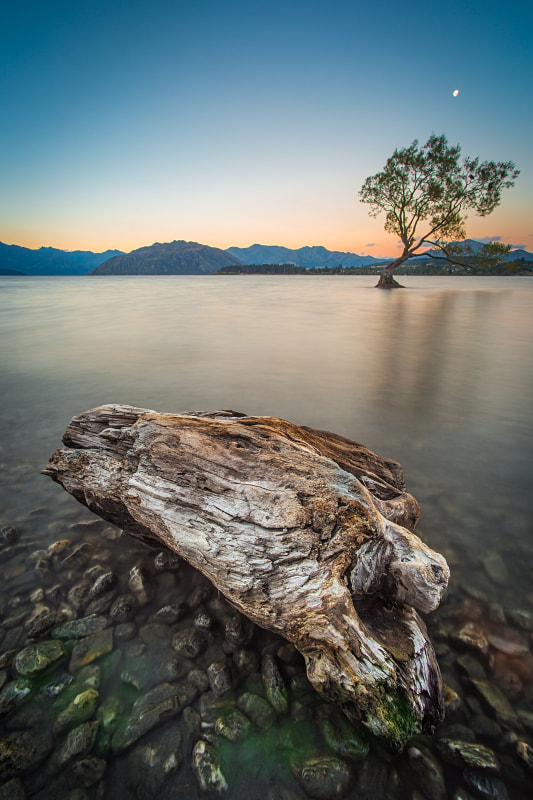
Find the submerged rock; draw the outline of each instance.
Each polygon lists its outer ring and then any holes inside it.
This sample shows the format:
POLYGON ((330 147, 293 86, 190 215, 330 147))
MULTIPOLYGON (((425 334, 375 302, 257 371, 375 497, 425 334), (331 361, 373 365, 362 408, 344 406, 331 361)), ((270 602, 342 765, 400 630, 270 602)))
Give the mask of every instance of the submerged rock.
POLYGON ((222 772, 216 751, 213 747, 204 740, 200 740, 195 745, 193 751, 193 764, 200 788, 204 791, 222 791, 227 789, 228 785, 222 772))
POLYGON ((177 715, 188 705, 193 701, 197 693, 196 689, 184 681, 176 684, 165 683, 157 686, 136 700, 130 714, 123 723, 119 725, 112 738, 111 746, 113 753, 120 753, 127 749, 145 733, 169 718, 177 715))
POLYGON ((54 639, 50 639, 27 647, 20 651, 16 657, 14 663, 15 668, 20 675, 31 676, 36 675, 44 671, 54 664, 65 658, 66 652, 64 647, 61 642, 54 639))
POLYGON ((298 782, 308 796, 317 800, 332 800, 343 797, 349 790, 353 781, 353 777, 349 767, 345 762, 337 758, 323 756, 309 759, 299 766, 294 767, 293 772, 298 782))
POLYGON ((24 774, 33 770, 43 761, 53 748, 53 741, 47 732, 35 730, 23 730, 14 732, 5 737, 0 739, 0 781, 4 781, 24 774))

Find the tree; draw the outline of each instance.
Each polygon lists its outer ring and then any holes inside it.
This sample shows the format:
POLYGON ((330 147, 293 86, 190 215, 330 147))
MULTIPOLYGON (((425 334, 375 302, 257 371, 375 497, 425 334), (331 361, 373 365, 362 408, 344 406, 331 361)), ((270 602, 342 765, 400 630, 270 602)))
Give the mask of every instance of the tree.
POLYGON ((400 256, 384 267, 377 288, 395 288, 401 286, 393 278, 394 271, 407 260, 421 255, 463 265, 457 258, 469 255, 450 247, 450 242, 466 238, 465 223, 468 211, 473 209, 479 216, 487 216, 500 204, 502 189, 511 187, 519 173, 512 162, 480 162, 478 158, 461 157, 460 145, 450 146, 444 135, 438 136, 433 134, 421 148, 416 139, 410 147, 395 150, 382 171, 366 179, 359 193, 361 201, 370 205, 370 216, 376 216, 385 211, 385 231, 398 235, 403 248, 400 256), (434 256, 432 251, 421 253, 421 248, 433 245, 437 249, 434 256))

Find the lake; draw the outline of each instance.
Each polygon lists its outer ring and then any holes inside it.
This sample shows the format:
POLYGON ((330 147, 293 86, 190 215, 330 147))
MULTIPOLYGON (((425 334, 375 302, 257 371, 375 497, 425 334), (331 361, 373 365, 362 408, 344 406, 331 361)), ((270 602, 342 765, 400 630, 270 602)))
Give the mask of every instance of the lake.
MULTIPOLYGON (((2 526, 16 526, 21 536, 0 562, 4 641, 21 649, 24 625, 38 602, 50 608, 55 576, 38 574, 39 552, 61 540, 90 544, 123 569, 143 556, 139 544, 114 539, 106 525, 106 540, 93 517, 40 472, 74 414, 105 403, 124 403, 164 411, 232 409, 254 415, 270 415, 342 434, 402 463, 408 488, 422 506, 417 534, 448 559, 452 573, 448 594, 440 609, 427 618, 445 681, 457 694, 456 706, 450 706, 448 739, 470 739, 492 750, 499 760, 499 772, 486 771, 490 785, 512 797, 527 797, 533 759, 526 748, 533 743, 533 671, 529 649, 533 628, 533 515, 533 281, 526 277, 404 277, 405 289, 390 292, 374 291, 372 276, 88 277, 0 278, 0 302, 2 414, 0 512, 2 526), (471 689, 472 674, 457 663, 464 652, 476 659, 510 704, 516 721, 507 724, 493 703, 471 689), (466 620, 501 638, 509 630, 517 652, 465 644, 458 632, 466 620)), ((352 791, 363 797, 372 771, 400 797, 414 787, 427 792, 427 780, 413 754, 393 757, 376 749, 369 760, 352 765, 352 791)), ((101 742, 102 724, 95 743, 88 747, 97 779, 86 779, 89 798, 126 785, 123 796, 139 796, 143 776, 132 777, 131 754, 110 754, 101 742)), ((458 787, 484 797, 480 770, 470 764, 456 763, 433 738, 420 745, 425 758, 438 760, 450 799, 458 787)), ((302 786, 277 763, 277 744, 249 783, 260 797, 304 797, 302 786)), ((172 786, 180 786, 180 798, 201 796, 185 757, 172 774, 161 773, 142 794, 174 797, 172 786)), ((32 763, 14 778, 23 781, 28 795, 47 796, 38 776, 46 769, 32 763)), ((224 750, 230 797, 249 776, 224 750)), ((135 635, 121 643, 123 661, 106 692, 118 691, 120 671, 138 643, 135 635)), ((153 591, 169 599, 175 576, 168 570, 153 591)), ((184 570, 180 591, 197 592, 202 580, 184 570)), ((141 607, 133 620, 139 630, 151 620, 155 606, 141 607)), ((64 769, 55 768, 51 785, 75 766, 80 753, 65 757, 64 769)), ((263 741, 248 759, 255 764, 266 752, 263 741)), ((7 729, 32 729, 24 717, 7 729)), ((274 646, 256 632, 256 648, 274 646)), ((289 665, 284 676, 288 682, 299 667, 289 665)), ((56 590, 54 610, 67 600, 56 590)), ((38 764, 48 764, 56 756, 46 753, 38 764)), ((14 673, 7 668, 3 682, 13 681, 14 673)), ((142 691, 132 677, 128 691, 142 691)))

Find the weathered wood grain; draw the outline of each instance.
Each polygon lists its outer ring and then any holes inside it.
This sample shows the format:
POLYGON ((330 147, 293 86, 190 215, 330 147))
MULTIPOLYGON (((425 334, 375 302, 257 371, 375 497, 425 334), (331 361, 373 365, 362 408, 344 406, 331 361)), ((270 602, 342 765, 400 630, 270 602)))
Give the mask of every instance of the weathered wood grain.
POLYGON ((438 606, 450 574, 444 558, 430 549, 412 531, 420 514, 418 504, 405 490, 401 467, 342 437, 268 417, 250 417, 234 412, 164 414, 123 405, 106 405, 72 418, 63 437, 64 447, 55 451, 44 471, 90 509, 135 536, 167 545, 207 576, 235 607, 260 626, 273 630, 290 640, 305 657, 308 676, 315 688, 342 706, 346 714, 399 747, 417 730, 431 731, 444 712, 439 667, 418 610, 427 613, 438 606))

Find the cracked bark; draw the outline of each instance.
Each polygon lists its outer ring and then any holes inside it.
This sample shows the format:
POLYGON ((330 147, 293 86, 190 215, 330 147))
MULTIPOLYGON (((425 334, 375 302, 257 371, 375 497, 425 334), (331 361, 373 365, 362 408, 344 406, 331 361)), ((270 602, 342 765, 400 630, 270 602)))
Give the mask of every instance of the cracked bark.
POLYGON ((415 499, 406 492, 401 466, 343 437, 268 417, 250 417, 232 411, 164 414, 122 405, 107 405, 83 413, 70 421, 61 447, 51 457, 45 472, 92 511, 145 541, 167 546, 205 574, 236 608, 258 625, 279 633, 294 644, 304 656, 309 679, 316 689, 341 706, 347 715, 400 748, 414 732, 431 731, 443 716, 441 675, 419 611, 426 613, 437 607, 450 576, 446 562, 413 533, 420 511, 415 499))

